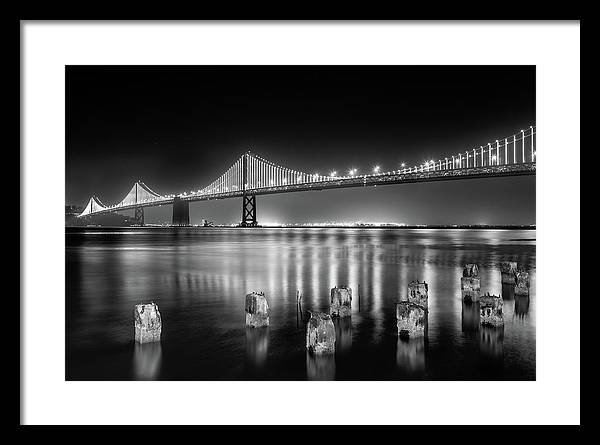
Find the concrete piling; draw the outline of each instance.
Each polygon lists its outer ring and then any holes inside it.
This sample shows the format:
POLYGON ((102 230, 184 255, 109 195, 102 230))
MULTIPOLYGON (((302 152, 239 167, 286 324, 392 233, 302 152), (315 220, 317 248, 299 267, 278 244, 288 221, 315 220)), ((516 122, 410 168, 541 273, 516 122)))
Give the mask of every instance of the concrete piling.
POLYGON ((344 286, 337 286, 331 289, 330 300, 330 307, 329 314, 333 317, 346 317, 351 316, 352 290, 350 287, 344 286))
POLYGON ((424 310, 428 310, 428 286, 425 281, 421 283, 422 282, 416 281, 412 281, 408 286, 408 293, 406 301, 421 306, 424 310))
POLYGON ((336 337, 334 324, 330 315, 323 313, 315 312, 311 312, 307 325, 306 338, 306 347, 309 352, 315 354, 333 354, 335 350, 336 337))
POLYGON ((264 293, 260 292, 253 292, 245 296, 246 326, 257 328, 269 326, 269 317, 270 309, 264 293))
POLYGON ((504 325, 503 314, 503 301, 501 296, 492 295, 488 294, 481 297, 479 301, 480 311, 480 324, 484 326, 491 326, 496 327, 504 325))
POLYGON ((479 300, 481 289, 481 282, 478 274, 479 270, 477 264, 466 264, 463 270, 463 274, 461 278, 461 288, 462 296, 463 300, 472 302, 476 302, 479 300))
POLYGON ((426 335, 427 317, 427 311, 424 307, 409 301, 402 301, 396 304, 397 326, 398 332, 398 336, 405 338, 412 338, 426 335))
POLYGON ((529 277, 529 273, 524 271, 518 271, 516 277, 515 296, 528 296, 529 294, 530 281, 529 277))
POLYGON ((464 266, 463 271, 463 277, 478 277, 479 275, 479 269, 477 264, 473 263, 469 263, 464 266))
POLYGON ((518 266, 517 262, 505 261, 500 264, 501 274, 501 280, 502 284, 515 284, 516 280, 516 275, 518 266))
POLYGON ((134 311, 134 315, 135 341, 141 344, 160 341, 162 328, 161 314, 159 313, 158 305, 153 302, 146 304, 147 303, 136 304, 134 311))

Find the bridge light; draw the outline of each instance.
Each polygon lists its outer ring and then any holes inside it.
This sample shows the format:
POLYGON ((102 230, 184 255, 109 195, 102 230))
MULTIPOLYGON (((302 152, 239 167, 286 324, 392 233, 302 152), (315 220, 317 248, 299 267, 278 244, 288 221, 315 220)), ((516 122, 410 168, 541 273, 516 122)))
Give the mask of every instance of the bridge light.
POLYGON ((380 170, 380 165, 379 167, 378 165, 373 168, 374 173, 378 173, 380 170))
POLYGON ((403 163, 405 162, 401 163, 401 167, 405 167, 405 163, 403 163))
POLYGON ((336 171, 332 171, 331 173, 330 171, 330 176, 333 177, 335 177, 337 173, 336 171))

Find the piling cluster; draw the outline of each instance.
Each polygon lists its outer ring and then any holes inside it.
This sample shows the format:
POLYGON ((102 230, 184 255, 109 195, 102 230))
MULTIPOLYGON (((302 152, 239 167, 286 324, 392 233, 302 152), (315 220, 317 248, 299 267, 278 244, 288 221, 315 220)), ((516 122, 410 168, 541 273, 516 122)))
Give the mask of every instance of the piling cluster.
MULTIPOLYGON (((306 323, 306 349, 309 355, 317 357, 334 354, 336 349, 336 327, 333 322, 334 317, 347 324, 351 323, 350 318, 352 314, 352 288, 342 285, 331 288, 328 313, 307 311, 310 316, 306 323)), ((463 269, 461 279, 461 291, 463 302, 463 329, 475 330, 477 325, 494 328, 500 328, 504 326, 503 295, 481 294, 481 281, 478 264, 468 262, 463 269), (465 311, 465 307, 473 309, 465 311)), ((422 339, 427 337, 429 285, 424 281, 415 280, 408 284, 407 292, 396 305, 397 333, 399 340, 414 338, 422 339)), ((134 311, 135 341, 141 344, 161 341, 162 319, 156 302, 136 304, 134 311)), ((528 307, 530 280, 529 273, 519 268, 517 262, 505 261, 500 264, 501 278, 504 294, 504 286, 514 287, 515 303, 515 312, 524 313, 528 307)), ((250 328, 263 328, 269 326, 270 307, 264 292, 251 292, 245 296, 245 325, 250 328)), ((298 290, 297 296, 297 310, 302 320, 302 296, 298 290)))
POLYGON ((516 261, 502 261, 500 266, 502 289, 502 295, 491 295, 489 292, 485 295, 481 296, 481 280, 479 276, 479 268, 477 264, 471 263, 465 265, 463 269, 461 280, 461 291, 463 300, 467 304, 474 303, 478 303, 479 307, 479 324, 483 326, 494 327, 500 327, 504 325, 503 310, 503 297, 510 299, 514 292, 515 300, 515 311, 522 313, 528 305, 529 291, 530 284, 529 273, 521 269, 516 261), (518 309, 516 299, 519 299, 518 304, 518 309))

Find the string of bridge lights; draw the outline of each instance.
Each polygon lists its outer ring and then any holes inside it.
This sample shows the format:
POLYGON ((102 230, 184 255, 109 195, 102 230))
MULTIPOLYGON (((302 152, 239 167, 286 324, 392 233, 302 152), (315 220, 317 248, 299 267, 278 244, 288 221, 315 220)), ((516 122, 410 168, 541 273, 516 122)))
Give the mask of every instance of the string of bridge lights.
POLYGON ((535 162, 536 156, 534 137, 537 128, 531 125, 527 130, 523 129, 509 137, 498 139, 485 145, 437 160, 431 159, 412 166, 404 162, 400 163, 397 170, 383 172, 380 165, 372 166, 369 173, 359 174, 359 168, 351 167, 345 175, 340 175, 337 170, 330 171, 328 175, 321 175, 317 172, 310 174, 280 166, 252 152, 245 153, 222 175, 203 189, 176 194, 160 195, 152 190, 141 181, 137 181, 132 189, 124 199, 116 205, 104 206, 96 196, 92 197, 85 210, 94 213, 94 205, 102 210, 133 206, 139 204, 169 201, 175 198, 187 198, 197 196, 225 195, 236 194, 244 190, 254 190, 294 186, 332 181, 339 181, 376 176, 414 174, 435 171, 483 167, 535 162), (131 203, 128 200, 134 189, 138 185, 150 196, 139 200, 131 203), (240 186, 246 180, 244 189, 240 186))

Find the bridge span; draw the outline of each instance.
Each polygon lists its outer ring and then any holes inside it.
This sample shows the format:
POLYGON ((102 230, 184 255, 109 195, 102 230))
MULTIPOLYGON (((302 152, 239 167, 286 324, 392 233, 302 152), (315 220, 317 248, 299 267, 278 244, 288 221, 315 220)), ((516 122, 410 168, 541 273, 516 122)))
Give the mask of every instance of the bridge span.
POLYGON ((247 227, 257 226, 256 205, 256 196, 263 195, 397 184, 532 175, 536 173, 535 125, 509 137, 435 161, 431 160, 413 166, 401 165, 397 170, 381 172, 378 166, 368 174, 359 174, 355 168, 342 175, 333 170, 327 175, 309 174, 275 164, 250 151, 245 153, 223 174, 205 188, 173 195, 160 195, 141 181, 136 181, 129 192, 122 201, 114 205, 104 205, 97 196, 92 196, 79 218, 87 218, 102 214, 131 210, 135 211, 135 220, 143 226, 144 220, 143 208, 173 204, 173 225, 189 225, 189 202, 237 198, 242 198, 242 216, 240 226, 247 227))

